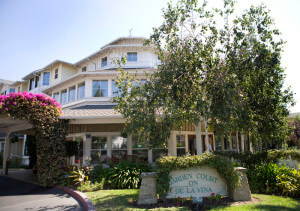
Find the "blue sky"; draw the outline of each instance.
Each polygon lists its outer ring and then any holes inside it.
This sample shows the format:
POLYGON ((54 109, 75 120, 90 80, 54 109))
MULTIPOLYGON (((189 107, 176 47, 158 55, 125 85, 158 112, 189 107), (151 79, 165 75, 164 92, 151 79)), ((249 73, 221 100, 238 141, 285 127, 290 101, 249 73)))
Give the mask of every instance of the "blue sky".
MULTIPOLYGON (((54 60, 58 59, 73 63, 78 61, 96 51, 102 46, 119 37, 129 35, 129 30, 132 29, 132 35, 147 37, 151 34, 152 28, 160 25, 163 21, 161 9, 166 6, 168 0, 55 0, 0 0, 0 62, 2 65, 0 72, 0 78, 12 80, 19 80, 27 74, 45 66, 54 60)), ((239 0, 237 7, 240 10, 246 8, 252 3, 256 4, 263 1, 271 11, 271 14, 275 19, 277 26, 283 34, 283 38, 287 41, 282 59, 283 65, 286 69, 286 86, 291 86, 293 91, 298 94, 294 97, 299 103, 290 111, 294 112, 300 112, 300 74, 298 62, 300 43, 298 39, 300 32, 300 0, 253 0, 249 1, 243 0, 239 0)), ((213 2, 220 3, 220 0, 209 0, 213 2)))

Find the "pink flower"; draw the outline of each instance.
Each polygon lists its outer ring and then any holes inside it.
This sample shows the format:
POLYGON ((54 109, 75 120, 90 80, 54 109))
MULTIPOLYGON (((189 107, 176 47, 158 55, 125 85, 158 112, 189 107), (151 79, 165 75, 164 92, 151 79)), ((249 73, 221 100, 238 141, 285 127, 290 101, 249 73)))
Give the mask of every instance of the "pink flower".
POLYGON ((215 193, 211 193, 212 196, 215 196, 215 193))
POLYGON ((87 165, 86 170, 89 170, 89 167, 87 165))
POLYGON ((180 196, 178 196, 178 199, 180 199, 180 196))

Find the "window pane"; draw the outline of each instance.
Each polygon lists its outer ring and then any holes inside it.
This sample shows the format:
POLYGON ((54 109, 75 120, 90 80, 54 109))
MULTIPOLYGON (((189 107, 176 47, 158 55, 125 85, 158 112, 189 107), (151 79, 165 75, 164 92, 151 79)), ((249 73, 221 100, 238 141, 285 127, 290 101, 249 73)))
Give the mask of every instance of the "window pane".
POLYGON ((50 72, 44 72, 43 75, 43 85, 49 85, 50 81, 50 72))
POLYGON ((93 97, 107 97, 108 95, 108 81, 93 81, 93 97))
POLYGON ((113 79, 112 84, 112 97, 118 96, 116 95, 119 94, 120 94, 118 86, 117 86, 115 81, 113 79))
POLYGON ((101 59, 101 67, 107 66, 107 57, 105 57, 101 59))
POLYGON ((145 161, 149 160, 148 159, 148 149, 139 149, 135 150, 132 150, 132 155, 134 155, 138 157, 138 159, 145 161))
POLYGON ((231 136, 232 144, 232 148, 235 149, 236 149, 236 134, 235 134, 231 136))
POLYGON ((57 92, 58 93, 54 93, 53 97, 58 103, 59 101, 59 93, 57 92))
POLYGON ((57 79, 58 77, 58 69, 55 69, 55 71, 54 78, 57 79))
POLYGON ((132 62, 133 61, 137 61, 137 52, 128 52, 127 55, 127 61, 132 62))
POLYGON ((77 96, 77 99, 81 99, 85 97, 85 82, 84 82, 80 84, 78 84, 77 96))
POLYGON ((176 135, 176 143, 177 147, 185 147, 185 135, 176 135))
POLYGON ((75 100, 75 91, 76 87, 74 86, 73 86, 69 88, 69 102, 71 102, 75 100))
POLYGON ((138 142, 138 138, 137 135, 133 135, 132 138, 132 148, 145 148, 145 146, 141 143, 138 142))
POLYGON ((67 103, 67 90, 66 89, 62 91, 61 92, 61 104, 63 104, 67 103))
POLYGON ((126 139, 120 136, 113 136, 112 139, 112 149, 126 149, 127 147, 127 137, 126 139))
POLYGON ((107 149, 107 137, 105 136, 92 136, 92 143, 91 148, 94 149, 107 149))

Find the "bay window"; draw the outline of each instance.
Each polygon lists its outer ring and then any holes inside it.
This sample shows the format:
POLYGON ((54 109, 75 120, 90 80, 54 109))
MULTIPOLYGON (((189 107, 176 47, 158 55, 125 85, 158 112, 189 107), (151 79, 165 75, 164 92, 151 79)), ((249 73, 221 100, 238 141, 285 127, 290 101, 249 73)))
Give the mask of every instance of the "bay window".
POLYGON ((108 95, 108 81, 106 80, 94 80, 93 83, 93 91, 92 96, 95 97, 107 97, 108 95))

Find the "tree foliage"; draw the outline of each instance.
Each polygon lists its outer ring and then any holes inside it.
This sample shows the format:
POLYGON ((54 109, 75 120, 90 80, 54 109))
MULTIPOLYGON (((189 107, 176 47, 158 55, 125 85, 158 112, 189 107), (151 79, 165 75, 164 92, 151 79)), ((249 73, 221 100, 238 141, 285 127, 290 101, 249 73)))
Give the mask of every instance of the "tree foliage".
MULTIPOLYGON (((187 123, 199 124, 203 120, 209 120, 209 124, 217 133, 226 135, 232 132, 238 131, 251 134, 252 140, 262 140, 266 142, 276 141, 283 142, 287 134, 286 119, 288 112, 288 106, 293 103, 293 95, 291 91, 283 88, 284 78, 284 70, 281 65, 281 55, 284 42, 280 37, 280 33, 275 27, 274 22, 264 5, 252 6, 240 15, 236 14, 234 8, 235 1, 229 0, 224 0, 224 8, 213 8, 204 1, 201 5, 195 0, 179 0, 175 6, 171 2, 163 12, 164 22, 160 27, 155 28, 147 44, 155 46, 161 63, 151 76, 149 81, 143 86, 134 86, 138 78, 120 68, 121 73, 117 81, 120 91, 118 96, 113 101, 118 103, 116 110, 123 114, 127 121, 127 131, 140 134, 141 140, 151 147, 165 145, 171 129, 180 128, 187 123)), ((120 60, 118 66, 122 66, 120 60)))

